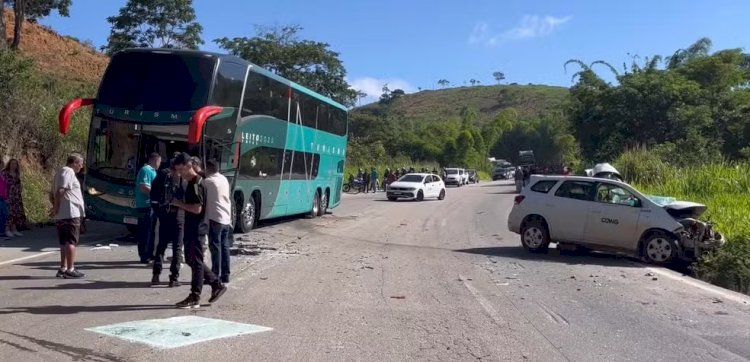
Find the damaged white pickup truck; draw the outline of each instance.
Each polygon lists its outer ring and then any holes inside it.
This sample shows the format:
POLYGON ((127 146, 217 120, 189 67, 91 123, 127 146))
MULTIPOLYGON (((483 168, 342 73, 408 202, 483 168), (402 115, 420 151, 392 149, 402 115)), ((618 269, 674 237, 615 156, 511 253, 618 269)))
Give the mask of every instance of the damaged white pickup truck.
POLYGON ((529 251, 546 251, 551 242, 556 242, 560 248, 576 247, 633 254, 655 264, 667 264, 677 259, 693 260, 706 250, 714 248, 724 243, 724 237, 713 230, 712 224, 697 219, 706 211, 706 206, 696 203, 680 201, 668 197, 646 196, 631 186, 618 180, 593 177, 573 176, 544 176, 532 175, 529 185, 517 197, 508 218, 508 229, 521 235, 521 244, 529 251))

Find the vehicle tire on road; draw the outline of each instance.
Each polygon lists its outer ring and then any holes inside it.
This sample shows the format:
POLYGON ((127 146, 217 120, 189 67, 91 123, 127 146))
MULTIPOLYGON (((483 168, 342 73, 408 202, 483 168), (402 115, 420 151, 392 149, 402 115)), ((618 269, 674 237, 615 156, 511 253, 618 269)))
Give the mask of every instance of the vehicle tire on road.
POLYGON ((319 209, 317 215, 318 216, 320 217, 326 214, 327 212, 329 200, 327 192, 323 192, 320 198, 320 202, 319 209))
POLYGON ((396 201, 397 199, 397 197, 390 196, 386 198, 390 201, 396 201))
POLYGON ((321 201, 320 198, 320 192, 316 191, 313 197, 312 204, 312 208, 310 212, 308 213, 307 218, 311 219, 316 217, 319 213, 321 201))
POLYGON ((537 219, 526 222, 521 231, 521 242, 524 248, 531 252, 547 252, 548 250, 550 241, 549 234, 547 227, 542 220, 537 219))
POLYGON ((417 195, 416 200, 419 201, 423 201, 424 199, 424 195, 423 191, 420 190, 417 195))
POLYGON ((677 245, 674 238, 665 232, 661 231, 654 231, 644 240, 642 252, 644 258, 650 263, 658 265, 665 265, 671 263, 677 255, 677 245))
POLYGON ((249 233, 255 226, 256 218, 256 201, 255 196, 251 196, 247 203, 242 206, 242 209, 239 213, 239 219, 237 223, 236 231, 240 233, 249 233))
POLYGON ((445 189, 442 189, 438 197, 438 200, 444 200, 445 198, 445 189))

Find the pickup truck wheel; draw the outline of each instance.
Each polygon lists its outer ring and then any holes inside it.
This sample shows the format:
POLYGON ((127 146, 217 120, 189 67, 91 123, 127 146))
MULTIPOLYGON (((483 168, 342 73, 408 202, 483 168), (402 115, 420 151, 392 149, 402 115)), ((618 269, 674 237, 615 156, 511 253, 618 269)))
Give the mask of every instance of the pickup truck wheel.
POLYGON ((548 229, 541 220, 534 220, 526 223, 522 229, 521 236, 521 241, 524 248, 531 252, 546 252, 548 249, 550 241, 548 229))
POLYGON ((445 189, 442 189, 438 197, 438 200, 444 200, 445 198, 445 189))
POLYGON ((665 265, 670 263, 674 259, 677 254, 677 247, 674 238, 663 232, 657 231, 648 236, 643 245, 643 255, 648 262, 658 265, 665 265))

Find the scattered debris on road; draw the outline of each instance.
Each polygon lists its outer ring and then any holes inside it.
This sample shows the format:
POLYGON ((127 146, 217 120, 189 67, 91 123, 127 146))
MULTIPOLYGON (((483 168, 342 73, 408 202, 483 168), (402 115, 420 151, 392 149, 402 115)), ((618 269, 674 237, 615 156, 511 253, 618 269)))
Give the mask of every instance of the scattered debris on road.
POLYGON ((394 299, 400 299, 402 300, 407 298, 404 296, 392 296, 389 298, 394 299))
POLYGON ((97 246, 90 249, 92 251, 108 250, 112 250, 113 249, 109 246, 97 246))
POLYGON ((723 300, 722 300, 718 298, 713 298, 713 303, 716 304, 723 303, 723 300))
POLYGON ((649 272, 644 275, 648 277, 653 277, 654 275, 653 273, 649 272))
POLYGON ((656 281, 659 279, 657 277, 653 277, 652 280, 652 281, 656 281))

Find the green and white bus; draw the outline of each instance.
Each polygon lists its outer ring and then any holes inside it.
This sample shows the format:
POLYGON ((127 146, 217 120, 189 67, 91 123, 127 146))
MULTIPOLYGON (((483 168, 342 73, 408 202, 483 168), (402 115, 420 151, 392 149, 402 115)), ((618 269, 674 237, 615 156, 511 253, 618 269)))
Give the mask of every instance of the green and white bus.
POLYGON ((159 152, 166 161, 176 151, 185 151, 204 160, 211 158, 219 160, 222 172, 233 186, 234 220, 236 232, 249 232, 259 220, 298 214, 321 216, 340 203, 347 142, 347 108, 339 103, 274 74, 238 57, 199 51, 137 48, 125 50, 114 55, 102 79, 96 99, 76 99, 63 106, 59 116, 59 130, 64 135, 68 130, 72 113, 82 106, 93 106, 84 179, 87 215, 92 219, 125 224, 132 229, 137 223, 134 201, 134 177, 151 152, 159 152))

